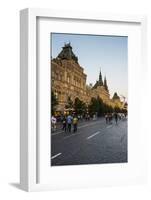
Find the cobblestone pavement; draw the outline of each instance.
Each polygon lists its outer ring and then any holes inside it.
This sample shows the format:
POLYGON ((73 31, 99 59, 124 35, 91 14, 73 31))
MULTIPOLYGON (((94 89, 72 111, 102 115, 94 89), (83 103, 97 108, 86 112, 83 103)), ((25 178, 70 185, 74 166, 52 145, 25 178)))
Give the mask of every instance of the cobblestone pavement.
POLYGON ((127 157, 127 120, 125 119, 120 121, 119 120, 117 126, 113 120, 112 124, 106 124, 104 119, 101 118, 93 121, 86 122, 79 124, 77 133, 65 133, 61 130, 55 131, 57 132, 52 133, 51 138, 51 156, 50 160, 52 166, 68 165, 89 164, 114 163, 122 163, 127 162, 128 158, 127 157))

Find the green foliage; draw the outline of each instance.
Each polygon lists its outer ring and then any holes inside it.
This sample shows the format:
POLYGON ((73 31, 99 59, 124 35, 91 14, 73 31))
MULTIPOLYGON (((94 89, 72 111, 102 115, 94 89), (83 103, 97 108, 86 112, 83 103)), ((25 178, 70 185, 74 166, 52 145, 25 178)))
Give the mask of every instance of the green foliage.
POLYGON ((74 111, 75 109, 76 114, 82 114, 86 112, 87 108, 86 104, 77 97, 76 99, 75 97, 74 107, 74 111))
POLYGON ((89 111, 89 112, 91 115, 97 113, 98 116, 103 116, 105 112, 106 113, 110 113, 114 112, 114 109, 112 108, 113 107, 106 104, 102 102, 104 101, 99 97, 95 98, 93 97, 91 100, 91 101, 88 107, 89 111))
POLYGON ((99 117, 100 116, 103 115, 104 111, 104 104, 101 98, 100 97, 94 98, 95 97, 91 98, 91 99, 90 103, 88 107, 89 111, 90 114, 94 114, 97 113, 99 117))
MULTIPOLYGON (((74 110, 75 113, 78 114, 82 115, 87 113, 88 111, 91 116, 94 114, 97 114, 98 117, 102 116, 106 113, 121 112, 126 112, 126 110, 120 109, 117 105, 114 109, 113 107, 108 105, 104 103, 102 99, 98 96, 97 98, 92 97, 90 102, 88 106, 87 107, 86 103, 81 100, 77 97, 74 102, 72 101, 70 97, 68 97, 67 104, 66 103, 65 108, 70 110, 74 110)), ((56 110, 56 106, 58 105, 58 101, 53 91, 51 94, 51 109, 52 115, 56 110)))
POLYGON ((71 101, 71 97, 68 97, 67 104, 65 106, 66 109, 72 109, 74 106, 74 104, 72 100, 71 101))

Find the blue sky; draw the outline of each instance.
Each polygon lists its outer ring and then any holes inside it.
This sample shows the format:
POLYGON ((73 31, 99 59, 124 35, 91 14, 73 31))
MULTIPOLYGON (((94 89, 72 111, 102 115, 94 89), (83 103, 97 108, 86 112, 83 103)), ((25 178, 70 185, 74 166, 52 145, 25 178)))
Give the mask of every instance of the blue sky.
POLYGON ((98 80, 100 69, 102 73, 102 77, 106 76, 109 90, 112 98, 113 93, 116 92, 120 95, 127 97, 128 77, 128 37, 124 36, 112 36, 90 35, 72 34, 52 33, 52 39, 51 37, 52 45, 52 58, 57 57, 65 43, 70 42, 74 52, 78 59, 79 64, 84 68, 84 71, 87 75, 87 84, 91 83, 95 84, 96 80, 98 80))

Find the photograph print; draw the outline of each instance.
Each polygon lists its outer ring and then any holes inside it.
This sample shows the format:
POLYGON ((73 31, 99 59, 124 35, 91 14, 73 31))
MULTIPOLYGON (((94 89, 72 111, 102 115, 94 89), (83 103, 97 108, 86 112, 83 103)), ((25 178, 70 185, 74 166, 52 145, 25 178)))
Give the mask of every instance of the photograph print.
POLYGON ((51 145, 50 153, 51 151, 50 166, 66 166, 75 165, 128 163, 128 132, 127 128, 128 120, 128 36, 78 34, 60 33, 50 33, 50 65, 51 75, 50 79, 51 105, 50 115, 51 123, 50 129, 51 145))

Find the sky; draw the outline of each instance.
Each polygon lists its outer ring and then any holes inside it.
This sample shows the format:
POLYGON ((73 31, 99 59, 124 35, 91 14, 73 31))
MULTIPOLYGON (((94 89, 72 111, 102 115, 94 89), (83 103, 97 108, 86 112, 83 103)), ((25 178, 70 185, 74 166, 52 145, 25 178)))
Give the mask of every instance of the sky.
POLYGON ((51 36, 52 45, 51 49, 53 50, 51 54, 52 58, 56 58, 61 51, 65 43, 70 43, 72 47, 74 53, 78 58, 79 65, 84 68, 84 71, 87 75, 87 84, 91 83, 94 85, 96 81, 99 77, 100 69, 102 73, 103 80, 106 75, 109 91, 112 98, 114 92, 117 92, 119 96, 125 96, 127 100, 128 78, 128 36, 110 36, 96 35, 74 34, 52 33, 51 36))

